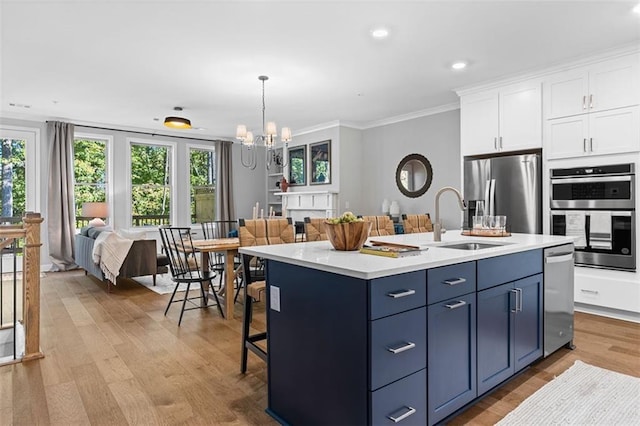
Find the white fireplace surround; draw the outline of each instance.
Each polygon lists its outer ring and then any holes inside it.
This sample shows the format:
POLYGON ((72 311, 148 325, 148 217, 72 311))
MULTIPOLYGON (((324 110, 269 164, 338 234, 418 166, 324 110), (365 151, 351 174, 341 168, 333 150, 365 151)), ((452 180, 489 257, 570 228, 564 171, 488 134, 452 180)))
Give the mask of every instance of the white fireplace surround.
POLYGON ((335 217, 338 205, 337 199, 338 193, 327 191, 309 191, 307 192, 280 192, 275 195, 282 195, 282 213, 283 217, 291 217, 293 221, 303 221, 305 217, 316 218, 320 218, 335 217))

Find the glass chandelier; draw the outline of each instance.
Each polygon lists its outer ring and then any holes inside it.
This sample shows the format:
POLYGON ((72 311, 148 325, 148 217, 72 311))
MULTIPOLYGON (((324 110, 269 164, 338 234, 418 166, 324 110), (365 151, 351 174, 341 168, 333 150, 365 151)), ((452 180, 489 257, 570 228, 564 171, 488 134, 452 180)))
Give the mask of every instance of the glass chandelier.
MULTIPOLYGON (((277 128, 275 122, 266 122, 265 115, 265 81, 270 78, 267 76, 259 76, 258 78, 262 83, 262 134, 254 137, 253 132, 247 130, 246 125, 237 125, 236 138, 241 141, 241 162, 243 166, 251 169, 255 169, 257 165, 257 159, 256 146, 263 145, 266 149, 266 167, 268 171, 274 165, 277 167, 287 167, 284 163, 284 156, 276 151, 277 128)), ((281 140, 284 144, 284 150, 288 146, 288 142, 292 140, 291 131, 289 127, 282 127, 281 140)))

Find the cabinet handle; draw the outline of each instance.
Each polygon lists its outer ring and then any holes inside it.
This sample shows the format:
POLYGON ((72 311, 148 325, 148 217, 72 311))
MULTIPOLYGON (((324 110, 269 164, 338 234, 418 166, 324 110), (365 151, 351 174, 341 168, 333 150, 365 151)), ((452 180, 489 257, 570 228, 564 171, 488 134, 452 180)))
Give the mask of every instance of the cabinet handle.
POLYGON ((589 140, 590 152, 593 152, 593 138, 590 138, 589 140))
POLYGON ((456 309, 466 305, 468 303, 465 301, 458 301, 457 303, 451 304, 445 304, 445 307, 449 309, 456 309))
POLYGON ((516 289, 518 293, 518 300, 519 302, 516 308, 518 310, 521 312, 523 311, 523 290, 520 288, 516 288, 516 289))
POLYGON ((518 293, 517 289, 511 289, 510 292, 511 293, 515 295, 515 308, 511 309, 510 312, 515 313, 519 312, 518 311, 518 293))
POLYGON ((596 290, 582 289, 580 291, 584 293, 594 294, 596 295, 600 293, 596 290))
POLYGON ((497 137, 494 137, 494 149, 497 150, 498 150, 497 137))
POLYGON ((583 110, 586 110, 586 95, 583 96, 582 104, 583 110))
POLYGON ((387 296, 390 297, 395 298, 399 298, 408 296, 412 295, 416 293, 416 291, 412 289, 408 289, 410 290, 401 290, 394 292, 387 293, 387 296))
POLYGON ((397 354, 414 348, 416 347, 415 343, 411 342, 407 342, 403 344, 401 345, 403 346, 395 347, 387 347, 388 351, 394 353, 392 354, 397 354))
POLYGON ((502 136, 500 136, 499 139, 499 148, 502 149, 503 149, 502 136))
POLYGON ((397 423, 416 413, 416 409, 407 405, 400 410, 386 417, 391 420, 395 423, 397 423), (397 415, 402 409, 402 411, 406 410, 405 412, 399 415, 397 415))
POLYGON ((594 95, 590 94, 589 99, 589 108, 592 109, 593 107, 593 96, 594 95))
POLYGON ((583 141, 583 152, 587 153, 587 138, 584 138, 583 141))
POLYGON ((447 285, 452 286, 464 283, 467 281, 465 278, 452 278, 442 281, 442 283, 447 285))

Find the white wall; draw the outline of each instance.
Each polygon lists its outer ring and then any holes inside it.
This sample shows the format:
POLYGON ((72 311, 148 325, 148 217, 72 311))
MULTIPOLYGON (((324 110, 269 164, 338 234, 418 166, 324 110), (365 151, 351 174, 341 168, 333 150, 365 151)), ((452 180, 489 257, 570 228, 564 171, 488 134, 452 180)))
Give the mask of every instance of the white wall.
MULTIPOLYGON (((383 199, 398 201, 401 213, 413 214, 422 213, 430 213, 433 219, 435 212, 435 195, 437 190, 445 186, 451 186, 461 190, 460 141, 460 109, 449 111, 384 126, 363 130, 363 169, 361 190, 363 199, 358 214, 381 214, 383 199), (395 184, 395 172, 400 161, 407 155, 414 153, 422 154, 430 161, 433 171, 433 181, 428 191, 419 198, 408 198, 401 193, 395 184)), ((445 228, 453 229, 461 227, 462 214, 455 197, 452 193, 444 193, 440 200, 440 214, 445 228)))

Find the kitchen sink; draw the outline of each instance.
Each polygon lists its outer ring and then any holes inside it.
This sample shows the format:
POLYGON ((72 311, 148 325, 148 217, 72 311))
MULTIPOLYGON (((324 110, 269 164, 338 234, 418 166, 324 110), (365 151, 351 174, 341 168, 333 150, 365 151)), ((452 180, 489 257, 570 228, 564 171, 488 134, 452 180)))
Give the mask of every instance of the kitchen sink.
POLYGON ((511 243, 493 243, 470 241, 466 241, 462 242, 448 243, 445 244, 434 246, 440 248, 446 248, 462 250, 479 250, 497 247, 507 245, 511 243))

